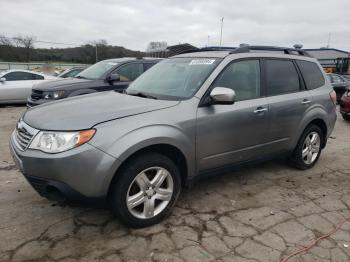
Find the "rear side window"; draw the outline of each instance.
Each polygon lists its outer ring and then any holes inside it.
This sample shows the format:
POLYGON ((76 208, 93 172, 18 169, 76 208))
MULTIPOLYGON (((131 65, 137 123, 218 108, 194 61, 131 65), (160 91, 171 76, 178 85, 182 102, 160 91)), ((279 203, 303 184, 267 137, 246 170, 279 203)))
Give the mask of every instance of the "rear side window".
POLYGON ((300 86, 299 77, 296 69, 292 61, 288 60, 277 60, 269 59, 265 61, 266 80, 267 88, 267 94, 271 96, 274 95, 284 94, 296 92, 300 91, 300 86))
POLYGON ((42 80, 45 78, 43 76, 35 74, 32 74, 32 79, 35 80, 42 80))
POLYGON ((151 67, 155 65, 155 63, 145 63, 144 66, 144 71, 146 71, 151 68, 151 67))
POLYGON ((306 61, 297 60, 296 62, 302 74, 305 81, 306 87, 310 90, 318 88, 324 85, 325 81, 323 75, 320 70, 317 64, 312 62, 306 61))

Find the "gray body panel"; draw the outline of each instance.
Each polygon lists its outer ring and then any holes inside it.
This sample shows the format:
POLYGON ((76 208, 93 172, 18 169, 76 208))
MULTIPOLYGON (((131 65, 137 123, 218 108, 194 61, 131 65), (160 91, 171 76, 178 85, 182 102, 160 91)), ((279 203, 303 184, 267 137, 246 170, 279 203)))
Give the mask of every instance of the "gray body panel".
POLYGON ((237 102, 232 105, 216 105, 200 107, 200 102, 213 81, 226 65, 236 59, 251 57, 265 57, 299 59, 315 62, 315 59, 290 55, 279 55, 266 53, 249 53, 229 55, 225 52, 205 52, 181 55, 177 57, 218 57, 224 59, 211 74, 192 98, 180 102, 176 101, 156 100, 124 95, 113 92, 89 95, 43 105, 28 111, 24 116, 24 121, 34 128, 44 130, 79 130, 94 127, 97 133, 88 144, 62 153, 48 154, 29 149, 24 152, 14 149, 19 158, 23 161, 23 172, 40 177, 51 177, 66 183, 76 190, 87 196, 106 196, 111 182, 121 163, 136 152, 149 146, 162 144, 175 146, 186 158, 188 180, 192 179, 200 172, 231 164, 252 160, 258 157, 282 151, 290 152, 294 149, 302 132, 309 123, 316 119, 324 121, 327 127, 327 137, 332 133, 336 118, 335 107, 329 96, 332 88, 327 79, 324 86, 313 90, 237 102), (257 114, 253 112, 259 107, 267 108, 265 112, 257 114), (301 104, 306 99, 311 101, 307 104, 301 104))

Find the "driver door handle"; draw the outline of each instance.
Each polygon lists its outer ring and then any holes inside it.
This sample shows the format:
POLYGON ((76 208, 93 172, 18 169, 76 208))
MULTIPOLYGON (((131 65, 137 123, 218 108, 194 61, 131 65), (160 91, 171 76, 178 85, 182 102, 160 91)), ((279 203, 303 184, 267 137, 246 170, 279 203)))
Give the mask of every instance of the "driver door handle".
POLYGON ((266 112, 269 110, 267 108, 259 107, 253 111, 255 112, 253 113, 257 114, 266 112))
POLYGON ((303 104, 309 104, 312 102, 310 100, 306 99, 305 99, 300 103, 303 104))

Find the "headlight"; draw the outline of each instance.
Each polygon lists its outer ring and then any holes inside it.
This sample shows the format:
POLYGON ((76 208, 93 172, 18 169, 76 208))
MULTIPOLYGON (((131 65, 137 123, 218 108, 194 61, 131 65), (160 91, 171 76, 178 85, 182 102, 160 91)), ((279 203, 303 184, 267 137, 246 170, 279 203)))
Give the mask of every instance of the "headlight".
POLYGON ((65 92, 66 91, 60 90, 62 91, 56 91, 50 92, 52 91, 46 92, 44 94, 44 99, 58 99, 64 96, 65 92))
POLYGON ((34 149, 40 150, 49 153, 57 153, 65 151, 74 148, 83 144, 89 141, 94 135, 96 131, 94 128, 89 130, 80 131, 74 132, 61 132, 41 131, 37 134, 30 144, 29 148, 34 149))

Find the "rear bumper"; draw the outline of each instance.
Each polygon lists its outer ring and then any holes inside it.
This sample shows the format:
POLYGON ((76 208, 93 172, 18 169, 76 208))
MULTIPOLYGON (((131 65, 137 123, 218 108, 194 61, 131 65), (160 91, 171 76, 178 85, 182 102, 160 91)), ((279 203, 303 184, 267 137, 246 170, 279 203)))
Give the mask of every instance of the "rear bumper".
POLYGON ((15 145, 14 139, 14 134, 12 134, 10 142, 10 151, 15 163, 22 173, 32 186, 40 195, 50 199, 54 199, 58 197, 74 202, 79 202, 85 200, 92 201, 105 198, 108 193, 109 186, 116 170, 121 162, 87 143, 79 147, 57 154, 49 154, 36 150, 28 149, 24 151, 19 150, 15 145))

